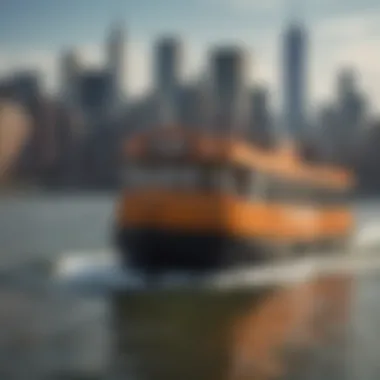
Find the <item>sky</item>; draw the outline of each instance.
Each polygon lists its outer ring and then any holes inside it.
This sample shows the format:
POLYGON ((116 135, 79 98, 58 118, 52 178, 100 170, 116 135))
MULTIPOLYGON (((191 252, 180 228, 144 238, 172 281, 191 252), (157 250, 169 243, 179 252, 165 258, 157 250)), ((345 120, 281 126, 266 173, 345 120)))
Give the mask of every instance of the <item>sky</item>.
POLYGON ((336 76, 340 69, 352 66, 358 73, 360 87, 368 98, 374 112, 380 113, 380 1, 374 0, 165 0, 0 0, 0 75, 4 76, 15 70, 32 68, 41 71, 47 89, 53 91, 59 89, 59 59, 63 50, 72 47, 77 47, 85 65, 100 65, 104 59, 104 46, 110 26, 113 22, 121 22, 125 24, 127 36, 126 43, 125 90, 131 97, 142 95, 149 87, 152 79, 152 46, 157 37, 169 34, 179 35, 183 38, 185 58, 184 78, 194 78, 207 66, 207 50, 215 44, 236 43, 245 47, 249 55, 249 82, 263 84, 269 87, 274 104, 279 104, 281 96, 281 52, 282 34, 290 20, 296 18, 302 20, 308 32, 308 102, 311 107, 319 106, 332 100, 335 94, 336 76))

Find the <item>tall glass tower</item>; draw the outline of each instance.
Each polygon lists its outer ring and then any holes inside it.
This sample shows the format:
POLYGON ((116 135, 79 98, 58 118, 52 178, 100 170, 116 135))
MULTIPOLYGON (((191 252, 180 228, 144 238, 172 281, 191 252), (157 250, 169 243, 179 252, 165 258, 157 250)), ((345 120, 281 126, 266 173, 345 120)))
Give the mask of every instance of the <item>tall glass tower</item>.
POLYGON ((244 50, 238 47, 232 46, 225 46, 216 49, 211 57, 211 68, 214 111, 214 125, 219 131, 230 132, 244 129, 247 117, 246 113, 247 109, 246 83, 247 65, 247 56, 244 50))
POLYGON ((178 113, 177 104, 178 92, 180 81, 182 65, 182 57, 183 49, 181 41, 175 37, 167 36, 158 40, 155 46, 154 78, 156 93, 159 105, 159 123, 166 124, 174 124, 177 120, 178 113))
POLYGON ((123 101, 123 87, 125 71, 125 31, 122 23, 121 22, 113 24, 107 43, 107 53, 108 69, 110 77, 110 97, 111 109, 115 111, 119 109, 123 101))
POLYGON ((283 85, 283 91, 284 119, 286 130, 288 137, 296 141, 302 138, 304 134, 304 130, 306 122, 305 117, 306 91, 306 34, 304 29, 300 24, 292 23, 285 32, 284 46, 283 85))

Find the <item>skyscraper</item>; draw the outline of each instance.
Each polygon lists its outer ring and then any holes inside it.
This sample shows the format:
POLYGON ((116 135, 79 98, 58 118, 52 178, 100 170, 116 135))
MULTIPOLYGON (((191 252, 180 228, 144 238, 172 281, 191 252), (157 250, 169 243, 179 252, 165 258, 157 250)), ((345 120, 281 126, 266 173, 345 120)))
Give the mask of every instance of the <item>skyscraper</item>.
POLYGON ((356 132, 363 118, 364 108, 364 100, 361 95, 357 83, 357 79, 354 71, 349 69, 343 69, 338 74, 337 82, 338 102, 338 111, 341 119, 342 137, 347 137, 351 134, 356 132))
POLYGON ((231 131, 236 128, 241 128, 246 121, 247 101, 245 84, 246 82, 246 57, 243 50, 236 47, 224 47, 215 51, 211 58, 212 95, 213 100, 214 122, 215 127, 221 130, 227 130, 231 131))
POLYGON ((87 70, 82 73, 78 79, 78 96, 81 109, 87 120, 92 123, 103 122, 109 118, 109 112, 115 112, 116 108, 110 108, 109 99, 109 82, 110 78, 108 72, 103 70, 87 70))
POLYGON ((63 100, 65 104, 71 108, 74 108, 78 106, 79 99, 78 98, 78 79, 80 75, 81 70, 81 66, 78 54, 74 49, 70 49, 64 53, 62 60, 61 69, 61 78, 63 89, 63 100))
POLYGON ((157 42, 155 49, 155 63, 154 74, 155 90, 157 98, 159 115, 157 115, 160 123, 169 124, 175 122, 177 119, 177 93, 179 88, 181 72, 182 48, 180 41, 173 37, 164 37, 157 42))
POLYGON ((180 87, 178 94, 178 119, 182 126, 195 130, 201 130, 207 127, 207 108, 209 105, 209 101, 207 92, 200 80, 193 83, 189 83, 180 87))
POLYGON ((347 68, 341 70, 338 74, 337 81, 338 97, 340 98, 344 98, 348 94, 356 92, 357 88, 357 79, 354 70, 347 68))
POLYGON ((181 72, 182 47, 179 40, 173 37, 164 37, 157 42, 156 47, 155 79, 156 90, 161 94, 172 95, 178 88, 181 72))
POLYGON ((110 102, 111 112, 117 111, 122 104, 124 96, 123 88, 125 71, 125 32, 122 23, 113 24, 107 43, 107 61, 108 63, 107 67, 110 77, 110 92, 109 96, 110 102))
POLYGON ((339 142, 340 138, 339 133, 339 128, 337 128, 339 122, 338 117, 338 113, 335 104, 327 104, 320 109, 317 121, 319 126, 317 139, 319 147, 320 156, 325 160, 330 161, 338 161, 339 142))
POLYGON ((306 38, 304 28, 300 25, 292 23, 285 33, 284 48, 284 59, 283 86, 284 90, 283 94, 284 120, 286 131, 290 138, 298 141, 303 138, 306 121, 305 109, 306 99, 306 38))
POLYGON ((337 84, 338 100, 337 109, 339 121, 336 133, 339 138, 340 149, 345 156, 350 156, 356 148, 360 135, 361 130, 366 118, 366 101, 358 87, 356 73, 350 69, 343 69, 338 73, 337 84))
POLYGON ((273 137, 272 134, 273 134, 271 122, 271 115, 269 107, 269 101, 268 90, 264 87, 256 86, 252 92, 250 98, 250 136, 255 143, 266 145, 269 145, 273 137))

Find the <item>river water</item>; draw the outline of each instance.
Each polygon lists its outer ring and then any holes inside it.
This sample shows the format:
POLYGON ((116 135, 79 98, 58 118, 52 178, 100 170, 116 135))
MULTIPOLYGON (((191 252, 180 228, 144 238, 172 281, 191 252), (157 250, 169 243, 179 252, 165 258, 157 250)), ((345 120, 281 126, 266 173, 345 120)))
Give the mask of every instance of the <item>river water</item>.
MULTIPOLYGON (((111 251, 110 232, 112 225, 112 216, 117 196, 107 195, 90 195, 84 194, 63 196, 53 195, 14 196, 0 199, 0 249, 1 255, 0 266, 6 265, 7 262, 28 260, 34 257, 48 256, 79 252, 111 251)), ((354 333, 355 346, 353 347, 351 360, 352 370, 347 378, 354 379, 380 379, 380 333, 378 329, 380 322, 380 275, 358 281, 355 291, 356 295, 352 313, 355 326, 354 333)), ((99 320, 106 318, 106 308, 98 303, 85 305, 80 300, 70 304, 55 300, 50 300, 51 304, 45 305, 46 310, 56 310, 56 314, 62 316, 64 309, 71 319, 78 316, 80 309, 86 317, 87 332, 79 334, 75 332, 75 344, 65 338, 66 350, 76 362, 70 366, 82 367, 99 370, 100 363, 104 363, 106 345, 104 335, 104 324, 98 324, 99 320), (89 313, 95 316, 92 324, 87 321, 89 313), (67 313, 67 309, 76 309, 75 313, 67 313), (87 354, 80 356, 78 350, 87 354), (79 343, 78 335, 83 336, 79 343), (80 364, 77 357, 81 357, 80 364), (81 342, 87 342, 84 346, 81 342)), ((354 204, 358 230, 369 224, 380 223, 380 201, 368 200, 354 204)), ((58 356, 63 357, 62 351, 64 344, 60 342, 58 356)), ((0 333, 5 329, 0 319, 0 333)), ((3 296, 0 291, 0 301, 5 305, 3 296)), ((66 367, 71 359, 66 357, 66 367)), ((29 371, 25 378, 32 378, 29 371)), ((0 360, 2 355, 0 346, 0 360)))
MULTIPOLYGON (((36 254, 56 254, 66 251, 83 250, 87 251, 96 250, 107 250, 110 246, 110 231, 112 227, 112 217, 117 197, 110 195, 90 195, 85 194, 64 196, 50 195, 38 195, 25 197, 19 196, 0 198, 0 246, 2 255, 14 255, 27 257, 36 254)), ((356 215, 357 223, 359 229, 368 223, 378 221, 380 225, 380 201, 369 200, 357 203, 353 206, 356 215)))

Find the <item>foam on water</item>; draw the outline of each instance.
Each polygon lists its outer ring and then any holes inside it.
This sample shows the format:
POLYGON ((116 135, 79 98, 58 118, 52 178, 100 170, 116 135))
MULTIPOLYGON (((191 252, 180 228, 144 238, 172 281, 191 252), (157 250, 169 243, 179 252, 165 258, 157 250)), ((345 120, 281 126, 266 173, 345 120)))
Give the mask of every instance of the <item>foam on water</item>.
POLYGON ((368 253, 371 251, 376 251, 380 252, 380 223, 376 220, 365 223, 359 227, 354 237, 353 243, 353 247, 360 253, 368 253))
POLYGON ((55 279, 60 283, 78 289, 87 289, 93 291, 110 291, 122 288, 141 289, 151 286, 158 289, 167 287, 174 288, 193 287, 205 288, 209 287, 217 289, 255 286, 255 287, 287 284, 307 280, 320 275, 349 274, 358 275, 380 271, 380 257, 350 254, 344 256, 340 253, 332 253, 328 257, 316 254, 310 257, 291 259, 274 264, 263 265, 250 268, 226 270, 202 275, 197 275, 190 273, 169 273, 155 276, 153 281, 147 281, 145 277, 139 273, 132 270, 127 270, 120 267, 115 255, 110 252, 102 252, 98 255, 85 253, 64 256, 56 262, 55 279))

